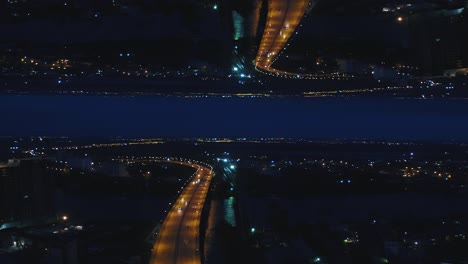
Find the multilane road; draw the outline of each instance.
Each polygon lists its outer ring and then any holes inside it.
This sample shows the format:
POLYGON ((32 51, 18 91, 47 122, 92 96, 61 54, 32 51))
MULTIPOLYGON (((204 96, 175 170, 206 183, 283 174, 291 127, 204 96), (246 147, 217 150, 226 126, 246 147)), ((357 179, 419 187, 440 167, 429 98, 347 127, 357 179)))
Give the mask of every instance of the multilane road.
POLYGON ((199 228, 201 213, 206 196, 214 172, 210 169, 194 163, 178 162, 174 161, 173 163, 189 166, 197 169, 195 177, 192 180, 184 189, 179 197, 168 213, 153 247, 153 251, 150 264, 162 263, 166 264, 173 263, 186 263, 197 264, 201 262, 199 247, 199 228))
POLYGON ((271 66, 281 51, 286 45, 288 40, 295 31, 306 11, 315 1, 307 0, 268 0, 268 11, 267 22, 258 51, 255 63, 257 69, 277 74, 296 75, 296 74, 291 73, 274 69, 271 66))
POLYGON ((259 71, 266 74, 288 78, 311 79, 333 79, 342 80, 349 79, 353 77, 342 73, 297 73, 275 69, 272 65, 281 53, 286 47, 288 41, 293 35, 298 33, 296 30, 305 14, 315 6, 319 0, 268 0, 268 13, 265 28, 255 60, 255 68, 259 71))

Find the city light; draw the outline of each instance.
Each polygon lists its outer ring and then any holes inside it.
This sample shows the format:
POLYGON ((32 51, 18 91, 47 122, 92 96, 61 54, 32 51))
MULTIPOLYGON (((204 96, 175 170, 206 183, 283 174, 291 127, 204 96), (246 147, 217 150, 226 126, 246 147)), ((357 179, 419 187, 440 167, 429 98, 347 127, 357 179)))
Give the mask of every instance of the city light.
POLYGON ((0 45, 0 102, 5 116, 0 135, 0 259, 11 259, 13 263, 46 262, 60 255, 70 263, 92 262, 201 263, 217 259, 238 263, 248 262, 323 263, 369 260, 376 263, 453 262, 468 263, 468 255, 464 253, 468 239, 468 103, 468 0, 428 1, 328 1, 312 0, 182 1, 110 1, 104 6, 80 2, 7 0, 0 24, 6 34, 0 45), (215 245, 220 234, 227 247, 215 245))

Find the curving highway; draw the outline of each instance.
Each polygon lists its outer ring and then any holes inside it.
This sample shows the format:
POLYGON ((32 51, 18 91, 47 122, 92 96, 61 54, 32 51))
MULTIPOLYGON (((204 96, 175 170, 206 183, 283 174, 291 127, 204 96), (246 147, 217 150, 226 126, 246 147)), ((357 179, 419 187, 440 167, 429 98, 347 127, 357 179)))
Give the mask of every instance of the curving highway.
POLYGON ((162 263, 168 264, 171 263, 187 263, 196 264, 201 263, 199 252, 199 228, 201 213, 213 174, 212 170, 206 167, 193 163, 173 161, 175 163, 192 167, 197 169, 196 174, 188 185, 184 189, 179 197, 167 215, 152 250, 151 264, 162 263))
POLYGON ((268 0, 268 14, 265 28, 255 61, 255 67, 260 70, 276 74, 292 75, 296 76, 298 74, 278 70, 271 67, 281 51, 284 48, 305 14, 308 8, 312 8, 312 3, 317 1, 303 0, 268 0))
POLYGON ((257 71, 274 76, 278 76, 288 78, 311 79, 321 79, 328 78, 340 80, 352 77, 345 74, 335 73, 323 74, 315 73, 317 74, 298 73, 290 72, 273 68, 272 65, 287 45, 287 43, 293 34, 297 34, 296 29, 307 12, 315 6, 318 0, 268 0, 268 14, 265 28, 256 57, 254 64, 257 71))

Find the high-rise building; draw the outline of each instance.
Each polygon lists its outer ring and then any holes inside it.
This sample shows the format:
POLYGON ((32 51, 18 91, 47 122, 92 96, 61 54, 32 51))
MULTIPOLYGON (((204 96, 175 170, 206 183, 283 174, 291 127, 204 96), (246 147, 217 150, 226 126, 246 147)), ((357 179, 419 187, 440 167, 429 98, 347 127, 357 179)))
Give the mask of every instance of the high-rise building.
POLYGON ((439 10, 411 15, 408 20, 411 37, 410 42, 413 56, 412 63, 419 66, 422 71, 427 74, 440 75, 446 70, 462 68, 468 66, 468 61, 466 55, 466 12, 465 8, 460 8, 451 10, 439 10))
MULTIPOLYGON (((463 40, 463 44, 464 50, 463 48, 463 53, 465 64, 468 64, 468 1, 466 1, 466 2, 463 14, 463 29, 464 29, 462 33, 464 34, 462 36, 463 40)), ((464 65, 467 67, 468 67, 468 65, 464 65)))
POLYGON ((50 217, 54 216, 53 202, 54 186, 52 177, 47 168, 48 161, 40 159, 22 159, 20 160, 9 160, 8 163, 0 164, 0 227, 4 225, 23 225, 40 221, 45 220, 50 217))

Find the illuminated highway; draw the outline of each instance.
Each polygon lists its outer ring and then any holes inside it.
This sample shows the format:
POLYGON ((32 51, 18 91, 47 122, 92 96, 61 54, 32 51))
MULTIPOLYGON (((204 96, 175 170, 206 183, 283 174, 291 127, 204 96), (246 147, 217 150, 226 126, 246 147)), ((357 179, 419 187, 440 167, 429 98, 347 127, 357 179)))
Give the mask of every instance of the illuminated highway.
POLYGON ((201 263, 199 248, 199 228, 201 213, 206 196, 213 173, 211 169, 194 163, 172 161, 175 163, 192 167, 197 169, 196 174, 188 185, 184 189, 179 197, 168 213, 153 247, 153 251, 150 264, 163 263, 191 263, 196 264, 201 263))
POLYGON ((277 74, 294 74, 283 71, 280 71, 273 68, 271 66, 283 48, 284 48, 305 14, 307 9, 312 6, 312 2, 308 0, 268 0, 268 13, 266 25, 258 51, 255 63, 256 68, 265 71, 277 74))
POLYGON ((336 73, 332 74, 313 74, 295 73, 276 69, 271 66, 286 47, 288 42, 293 35, 298 33, 296 30, 302 19, 306 14, 308 10, 312 9, 319 0, 268 0, 268 13, 265 28, 255 61, 255 68, 259 71, 266 74, 288 78, 298 78, 315 79, 328 78, 345 79, 349 77, 343 74, 336 73))

